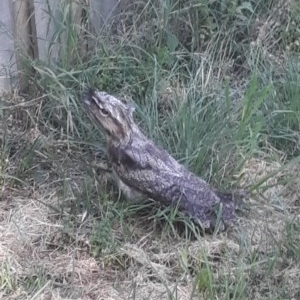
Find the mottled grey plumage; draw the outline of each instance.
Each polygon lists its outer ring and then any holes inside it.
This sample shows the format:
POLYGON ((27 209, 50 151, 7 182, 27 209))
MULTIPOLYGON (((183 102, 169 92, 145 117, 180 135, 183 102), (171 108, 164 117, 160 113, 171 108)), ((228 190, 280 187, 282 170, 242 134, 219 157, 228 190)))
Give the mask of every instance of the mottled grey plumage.
POLYGON ((89 114, 101 128, 106 138, 108 156, 112 164, 119 188, 123 191, 128 198, 135 198, 141 196, 146 196, 166 205, 172 205, 177 207, 195 220, 200 222, 203 227, 207 228, 215 226, 218 213, 221 217, 221 223, 227 225, 232 224, 235 218, 235 206, 231 195, 213 191, 207 182, 193 174, 180 164, 167 152, 156 145, 142 133, 134 121, 133 116, 133 108, 129 105, 125 104, 116 98, 106 93, 90 89, 84 93, 83 100, 86 109, 89 114))

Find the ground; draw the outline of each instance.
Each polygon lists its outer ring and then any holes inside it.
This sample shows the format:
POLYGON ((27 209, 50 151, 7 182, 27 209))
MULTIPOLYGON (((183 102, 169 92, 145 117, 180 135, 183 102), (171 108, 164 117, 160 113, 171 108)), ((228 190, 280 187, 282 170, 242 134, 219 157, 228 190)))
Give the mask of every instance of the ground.
MULTIPOLYGON (((96 47, 82 57, 81 39, 77 39, 78 30, 70 17, 56 23, 60 26, 53 38, 62 43, 60 59, 54 62, 27 61, 33 73, 28 75, 28 91, 15 90, 0 96, 0 298, 5 299, 270 299, 300 299, 300 293, 300 137, 300 122, 299 3, 293 0, 239 1, 185 1, 147 1, 129 2, 129 7, 108 30, 96 35, 89 33, 84 38, 89 38, 96 47), (224 190, 244 189, 249 192, 239 207, 237 223, 223 232, 203 233, 193 222, 169 209, 150 203, 139 204, 127 202, 114 186, 101 132, 91 124, 80 105, 80 95, 85 85, 96 86, 132 102, 136 109, 135 120, 146 134, 192 171, 207 180, 213 187, 224 190)), ((62 17, 69 16, 69 5, 62 5, 62 17)))
MULTIPOLYGON (((247 209, 240 213, 237 225, 225 232, 213 235, 192 235, 193 228, 182 231, 172 227, 164 221, 157 220, 149 214, 141 215, 136 211, 124 220, 120 220, 121 215, 110 219, 103 213, 90 214, 85 209, 75 216, 66 205, 61 209, 60 189, 59 178, 54 179, 51 166, 42 165, 38 157, 40 182, 22 187, 20 185, 12 186, 10 178, 5 178, 2 186, 0 206, 0 249, 2 297, 6 299, 193 299, 219 298, 241 299, 246 295, 255 299, 296 299, 300 296, 299 247, 299 228, 294 227, 300 219, 299 198, 299 183, 296 181, 286 185, 279 183, 289 174, 293 174, 293 178, 299 178, 299 166, 293 164, 281 169, 281 164, 260 159, 252 159, 246 162, 240 175, 243 187, 275 171, 279 171, 264 183, 270 187, 263 193, 246 201, 247 209), (112 223, 105 229, 105 221, 112 223)), ((62 158, 72 171, 66 170, 67 182, 74 182, 75 189, 80 189, 86 175, 79 166, 73 154, 71 163, 62 158)), ((71 202, 80 198, 74 196, 74 191, 66 193, 62 201, 71 202)), ((59 152, 68 147, 63 141, 53 142, 59 152)), ((32 133, 22 138, 33 144, 37 136, 32 133)), ((6 161, 6 169, 16 167, 6 161)), ((29 173, 33 176, 38 171, 29 173)), ((11 119, 12 124, 18 121, 11 119)))

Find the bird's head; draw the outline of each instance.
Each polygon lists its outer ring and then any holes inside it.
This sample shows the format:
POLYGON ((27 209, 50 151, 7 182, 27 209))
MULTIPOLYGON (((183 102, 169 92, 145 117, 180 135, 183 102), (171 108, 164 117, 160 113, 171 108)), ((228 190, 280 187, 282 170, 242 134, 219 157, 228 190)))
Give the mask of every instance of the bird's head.
POLYGON ((124 103, 115 97, 104 92, 99 91, 92 89, 88 89, 90 90, 85 91, 82 98, 85 108, 90 116, 101 128, 106 137, 107 141, 116 145, 119 144, 128 142, 130 139, 132 131, 132 127, 134 126, 133 114, 134 108, 131 106, 124 103))

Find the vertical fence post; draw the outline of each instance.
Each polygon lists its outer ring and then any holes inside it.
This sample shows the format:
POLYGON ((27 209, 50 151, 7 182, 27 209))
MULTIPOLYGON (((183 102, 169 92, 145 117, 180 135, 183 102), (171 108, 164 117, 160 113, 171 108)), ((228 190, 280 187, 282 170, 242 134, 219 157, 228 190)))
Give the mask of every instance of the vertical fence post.
POLYGON ((36 29, 34 12, 32 0, 12 0, 10 3, 10 9, 12 17, 13 25, 13 30, 15 51, 17 68, 18 70, 19 88, 21 92, 25 92, 28 87, 28 79, 33 71, 26 63, 26 59, 34 59, 38 57, 38 51, 35 31, 36 29))
POLYGON ((10 91, 12 87, 16 77, 16 64, 14 52, 14 45, 12 33, 12 28, 13 24, 12 17, 10 11, 10 6, 11 0, 2 0, 0 3, 0 38, 1 42, 0 45, 0 92, 6 92, 10 91))
POLYGON ((110 21, 114 15, 118 12, 119 5, 121 1, 122 0, 90 0, 90 21, 92 25, 92 26, 96 33, 99 32, 102 27, 109 26, 110 21))

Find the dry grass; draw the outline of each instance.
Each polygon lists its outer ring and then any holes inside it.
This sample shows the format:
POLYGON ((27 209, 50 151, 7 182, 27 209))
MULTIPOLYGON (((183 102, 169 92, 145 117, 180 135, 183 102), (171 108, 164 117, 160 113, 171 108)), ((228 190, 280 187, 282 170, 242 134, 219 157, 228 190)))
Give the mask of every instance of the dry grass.
MULTIPOLYGON (((110 234, 111 238, 106 241, 105 247, 94 242, 105 216, 79 209, 74 215, 66 203, 80 200, 74 193, 74 185, 78 192, 83 191, 86 174, 81 170, 76 152, 68 161, 62 151, 68 148, 63 142, 45 138, 44 147, 54 146, 57 150, 61 161, 66 163, 65 183, 68 187, 62 201, 60 178, 52 174, 52 168, 39 169, 39 175, 45 179, 37 184, 33 172, 29 172, 25 182, 33 182, 29 185, 12 187, 12 179, 6 176, 17 168, 16 163, 20 163, 15 156, 13 160, 6 158, 0 205, 0 255, 1 271, 0 275, 1 297, 7 299, 206 299, 241 299, 246 295, 254 299, 295 299, 299 297, 300 282, 299 227, 300 216, 299 201, 299 184, 298 180, 284 182, 288 175, 292 178, 299 178, 300 167, 296 165, 283 169, 263 184, 271 186, 263 193, 246 201, 247 210, 241 213, 237 226, 225 233, 215 236, 210 235, 185 237, 178 231, 173 232, 167 225, 156 224, 155 219, 136 213, 127 219, 128 229, 124 229, 122 220, 112 221, 110 234)), ((255 182, 280 168, 284 158, 280 153, 276 153, 277 161, 268 161, 268 155, 263 159, 252 159, 247 161, 242 172, 242 184, 246 186, 255 182)), ((42 163, 44 155, 37 155, 33 160, 33 167, 42 163)), ((30 134, 23 137, 24 143, 31 144, 35 141, 30 134)), ((11 125, 18 121, 11 119, 11 125)), ((15 129, 14 134, 19 135, 15 129)))

